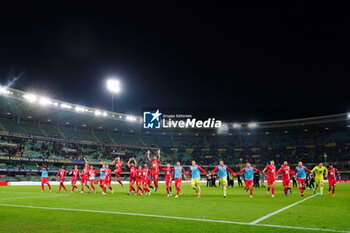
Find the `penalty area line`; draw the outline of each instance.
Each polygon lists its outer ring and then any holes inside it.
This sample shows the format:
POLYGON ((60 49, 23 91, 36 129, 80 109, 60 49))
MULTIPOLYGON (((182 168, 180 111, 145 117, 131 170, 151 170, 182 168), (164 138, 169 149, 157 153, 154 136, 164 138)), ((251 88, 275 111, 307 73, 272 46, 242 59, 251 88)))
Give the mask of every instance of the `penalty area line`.
POLYGON ((250 223, 251 224, 256 224, 270 217, 279 213, 296 205, 301 203, 318 195, 320 194, 315 194, 313 195, 308 197, 292 204, 285 207, 269 214, 262 217, 250 223))
POLYGON ((313 231, 337 232, 345 232, 350 233, 349 231, 334 230, 330 229, 313 228, 309 228, 289 226, 274 225, 264 224, 256 224, 241 222, 230 221, 220 220, 202 219, 198 218, 192 218, 182 217, 168 216, 148 214, 134 213, 123 212, 107 211, 96 210, 80 209, 61 208, 51 207, 30 206, 20 205, 4 204, 0 204, 0 206, 9 207, 25 208, 36 209, 50 210, 69 211, 81 212, 96 213, 108 214, 123 215, 158 218, 169 219, 179 220, 196 221, 203 222, 222 223, 238 225, 252 226, 263 227, 282 228, 289 229, 295 229, 313 231))

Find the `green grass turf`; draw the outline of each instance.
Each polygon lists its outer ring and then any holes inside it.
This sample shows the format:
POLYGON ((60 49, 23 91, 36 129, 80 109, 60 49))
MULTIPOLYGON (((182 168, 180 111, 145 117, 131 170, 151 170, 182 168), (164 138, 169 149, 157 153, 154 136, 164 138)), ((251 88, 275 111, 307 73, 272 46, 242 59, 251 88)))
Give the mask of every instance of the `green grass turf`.
MULTIPOLYGON (((45 193, 41 193, 41 188, 37 186, 18 186, 0 187, 0 232, 118 232, 268 232, 311 232, 307 230, 278 228, 263 226, 228 224, 230 223, 204 222, 187 220, 125 215, 106 213, 79 212, 64 210, 48 210, 1 206, 1 204, 92 210, 148 214, 202 219, 221 220, 249 223, 266 215, 296 202, 302 199, 297 188, 293 189, 292 195, 285 197, 282 192, 282 187, 278 183, 276 189, 276 197, 266 196, 266 189, 255 189, 252 200, 241 188, 229 188, 227 198, 223 199, 223 194, 221 188, 208 188, 202 183, 202 196, 199 200, 195 195, 189 184, 182 184, 184 194, 177 199, 173 197, 166 198, 165 188, 162 183, 157 193, 152 192, 152 196, 127 196, 128 185, 123 189, 118 185, 112 185, 116 193, 103 196, 99 187, 97 194, 91 193, 57 193, 58 186, 53 186, 53 192, 49 193, 47 187, 45 193)), ((328 196, 326 192, 324 197, 316 196, 271 217, 257 224, 268 224, 309 228, 319 228, 346 231, 350 231, 350 184, 338 184, 335 197, 328 196)), ((305 198, 312 195, 312 190, 305 190, 305 198)))

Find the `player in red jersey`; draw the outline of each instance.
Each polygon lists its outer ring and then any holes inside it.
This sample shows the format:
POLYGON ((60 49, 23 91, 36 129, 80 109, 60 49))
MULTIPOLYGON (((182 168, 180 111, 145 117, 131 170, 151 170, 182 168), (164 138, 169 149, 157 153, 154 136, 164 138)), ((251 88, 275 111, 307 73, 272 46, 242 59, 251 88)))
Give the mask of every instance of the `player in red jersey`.
POLYGON ((336 168, 335 169, 331 163, 328 168, 328 181, 329 187, 328 191, 329 191, 328 195, 331 195, 331 188, 332 190, 332 196, 335 196, 335 190, 337 181, 336 177, 338 176, 340 180, 340 175, 339 171, 336 168))
POLYGON ((95 190, 94 183, 95 177, 97 174, 98 173, 94 170, 93 165, 90 165, 89 174, 89 185, 90 185, 88 193, 92 192, 91 191, 92 188, 94 191, 95 194, 96 192, 96 188, 95 190))
POLYGON ((80 176, 80 170, 79 172, 78 167, 76 164, 74 168, 69 174, 69 175, 73 175, 71 183, 72 185, 72 191, 70 192, 74 192, 75 189, 78 190, 78 186, 76 186, 76 183, 78 179, 79 174, 80 176))
POLYGON ((115 176, 118 182, 119 184, 120 182, 120 184, 124 189, 124 186, 120 179, 120 174, 122 171, 122 166, 123 162, 120 159, 120 157, 118 157, 114 159, 113 164, 115 164, 115 176))
POLYGON ((149 187, 153 189, 154 189, 152 185, 151 184, 151 179, 149 179, 150 174, 151 172, 149 168, 148 170, 148 165, 146 164, 144 164, 144 168, 142 170, 142 182, 143 188, 141 194, 142 192, 142 196, 145 192, 145 195, 149 194, 150 196, 151 192, 148 188, 149 187))
POLYGON ((171 167, 170 163, 168 163, 166 168, 163 168, 160 164, 160 170, 165 171, 165 183, 166 187, 167 197, 172 196, 172 181, 174 174, 174 169, 172 168, 171 167))
POLYGON ((267 191, 266 195, 269 195, 270 187, 271 189, 271 193, 273 198, 274 197, 275 189, 275 184, 276 168, 273 160, 271 160, 269 165, 268 165, 264 168, 262 172, 265 173, 266 170, 267 172, 267 182, 268 186, 267 187, 267 191))
POLYGON ((64 185, 65 176, 67 173, 65 169, 65 166, 62 166, 60 170, 58 172, 56 176, 56 179, 59 175, 59 178, 60 186, 58 191, 59 193, 62 187, 64 188, 64 192, 66 192, 67 191, 65 186, 64 185))
POLYGON ((130 186, 129 191, 127 194, 128 195, 130 195, 132 190, 133 191, 135 192, 135 188, 133 186, 136 181, 137 162, 136 161, 134 158, 130 158, 127 164, 128 168, 129 166, 130 171, 130 175, 129 186, 130 186), (134 163, 131 163, 131 161, 134 161, 134 163))
MULTIPOLYGON (((142 182, 142 167, 140 164, 136 170, 136 183, 137 189, 135 193, 134 194, 136 197, 138 194, 138 192, 141 188, 142 182)), ((142 196, 142 193, 141 194, 142 196)))
POLYGON ((82 172, 81 177, 81 193, 84 193, 84 185, 89 189, 88 183, 89 169, 89 165, 87 161, 85 160, 86 161, 85 166, 85 167, 82 172))
POLYGON ((280 169, 276 172, 276 176, 274 177, 277 179, 279 173, 281 172, 282 174, 282 183, 284 190, 285 196, 288 196, 288 189, 292 194, 291 186, 290 175, 293 176, 293 174, 289 166, 287 161, 284 161, 284 162, 280 169))
POLYGON ((112 173, 111 168, 110 170, 108 163, 106 166, 105 172, 106 174, 104 186, 104 193, 106 193, 106 187, 108 187, 111 191, 112 195, 114 192, 111 186, 111 179, 112 173))
POLYGON ((147 151, 147 157, 150 162, 151 162, 152 168, 151 178, 153 179, 155 187, 154 191, 157 192, 158 188, 159 169, 160 156, 160 152, 159 148, 157 152, 158 154, 158 158, 154 154, 153 159, 154 160, 151 160, 150 155, 150 150, 147 151))

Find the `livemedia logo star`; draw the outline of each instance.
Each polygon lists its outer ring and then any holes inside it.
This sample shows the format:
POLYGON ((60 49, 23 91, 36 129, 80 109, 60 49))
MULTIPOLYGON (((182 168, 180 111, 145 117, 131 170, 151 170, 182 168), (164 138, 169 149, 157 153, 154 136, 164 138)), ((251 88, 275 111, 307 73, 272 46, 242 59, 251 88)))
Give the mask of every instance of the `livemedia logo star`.
POLYGON ((143 128, 148 129, 157 129, 161 128, 161 117, 162 113, 159 112, 159 109, 156 110, 158 111, 149 111, 143 112, 143 128))

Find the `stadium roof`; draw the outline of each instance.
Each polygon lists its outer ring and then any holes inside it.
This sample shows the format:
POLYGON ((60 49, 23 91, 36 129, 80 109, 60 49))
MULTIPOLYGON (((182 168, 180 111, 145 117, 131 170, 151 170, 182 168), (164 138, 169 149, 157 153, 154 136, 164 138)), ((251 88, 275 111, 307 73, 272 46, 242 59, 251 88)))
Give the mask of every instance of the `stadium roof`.
MULTIPOLYGON (((142 117, 129 115, 121 113, 112 112, 101 109, 92 108, 53 99, 47 97, 25 92, 8 87, 0 86, 0 114, 1 116, 30 121, 37 121, 44 123, 64 125, 68 125, 76 127, 86 127, 100 129, 116 130, 119 132, 137 132, 141 131, 142 125, 142 117)), ((263 129, 284 128, 288 127, 303 126, 322 124, 333 123, 338 122, 339 125, 349 124, 350 116, 345 112, 340 114, 308 118, 277 121, 256 122, 228 123, 225 124, 229 131, 242 129, 243 130, 256 128, 263 129)), ((189 130, 185 132, 193 132, 193 130, 189 130)), ((204 133, 207 130, 199 130, 204 133)), ((212 133, 213 129, 208 131, 212 133)))

